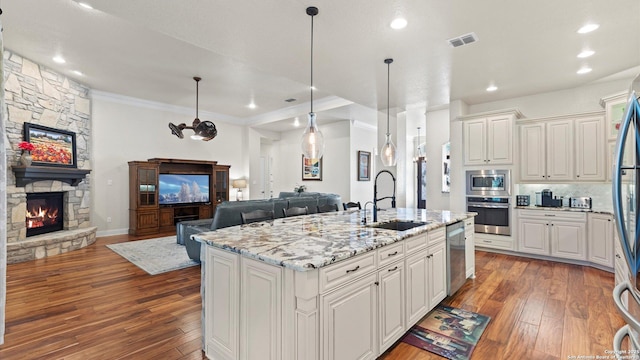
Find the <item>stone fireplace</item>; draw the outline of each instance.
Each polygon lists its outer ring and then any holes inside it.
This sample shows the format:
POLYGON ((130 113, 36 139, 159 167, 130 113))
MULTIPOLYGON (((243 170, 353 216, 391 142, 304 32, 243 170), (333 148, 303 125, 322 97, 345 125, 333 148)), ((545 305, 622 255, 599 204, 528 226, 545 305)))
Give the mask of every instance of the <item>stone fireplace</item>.
POLYGON ((64 192, 50 192, 48 193, 27 193, 26 202, 26 212, 25 216, 26 232, 27 237, 63 230, 64 218, 63 204, 64 202, 64 192))
POLYGON ((89 88, 43 66, 35 63, 5 48, 4 55, 6 119, 5 130, 9 142, 5 154, 7 161, 7 264, 48 257, 85 247, 95 242, 97 228, 90 225, 90 206, 91 112, 89 88), (19 164, 20 151, 16 145, 25 138, 23 132, 25 122, 76 133, 76 152, 77 168, 66 168, 47 166, 23 166, 19 164), (53 193, 62 198, 58 210, 43 209, 52 201, 48 196, 53 193), (46 197, 46 200, 32 200, 32 197, 46 197), (54 215, 57 225, 50 224, 54 215), (44 228, 56 231, 43 233, 44 228), (27 213, 31 214, 31 219, 27 221, 27 213), (42 222, 48 226, 35 226, 42 222))

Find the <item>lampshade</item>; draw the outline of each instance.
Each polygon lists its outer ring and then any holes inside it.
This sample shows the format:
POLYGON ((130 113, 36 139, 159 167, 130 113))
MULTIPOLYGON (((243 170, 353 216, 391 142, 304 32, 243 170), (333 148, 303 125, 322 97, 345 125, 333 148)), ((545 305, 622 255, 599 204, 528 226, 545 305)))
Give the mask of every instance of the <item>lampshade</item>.
POLYGON ((232 187, 235 188, 242 189, 247 187, 247 183, 246 179, 236 179, 232 181, 232 187))
POLYGON ((192 139, 197 140, 209 141, 217 136, 217 131, 216 127, 214 123, 210 121, 201 121, 198 117, 198 85, 201 78, 199 77, 192 78, 196 81, 196 116, 191 126, 188 126, 184 123, 177 125, 169 122, 169 127, 174 135, 175 135, 179 138, 185 138, 182 130, 186 129, 190 129, 194 131, 194 134, 190 136, 192 139))
POLYGON ((315 159, 319 159, 322 157, 324 150, 324 138, 321 131, 318 129, 316 121, 316 115, 313 111, 313 17, 318 14, 318 9, 315 7, 307 7, 306 12, 311 18, 311 72, 310 70, 311 84, 310 88, 311 90, 310 111, 308 115, 308 123, 303 133, 301 141, 301 150, 306 158, 315 159))
POLYGON ((381 149, 380 154, 383 165, 388 166, 395 166, 397 159, 396 152, 396 148, 391 139, 391 135, 389 129, 389 93, 390 65, 394 60, 390 58, 384 59, 384 63, 388 65, 388 69, 387 106, 387 129, 385 142, 381 149))

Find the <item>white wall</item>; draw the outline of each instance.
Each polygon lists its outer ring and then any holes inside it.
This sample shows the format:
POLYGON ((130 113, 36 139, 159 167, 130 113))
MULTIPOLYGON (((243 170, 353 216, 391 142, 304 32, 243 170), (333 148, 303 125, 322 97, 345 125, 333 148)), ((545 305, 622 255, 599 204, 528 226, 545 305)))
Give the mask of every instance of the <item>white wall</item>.
POLYGON ((230 165, 230 179, 246 176, 243 160, 245 149, 245 129, 209 117, 201 112, 199 118, 214 121, 218 130, 217 137, 207 142, 192 140, 188 137, 190 130, 185 130, 185 139, 180 139, 171 134, 168 123, 192 123, 192 116, 172 110, 161 105, 104 93, 94 93, 92 97, 92 129, 93 135, 92 184, 92 212, 91 217, 93 225, 98 227, 98 236, 121 234, 127 233, 129 226, 129 218, 128 161, 144 161, 150 158, 167 158, 215 161, 225 165, 230 165), (111 217, 111 223, 107 222, 107 217, 111 217))
POLYGON ((301 136, 303 128, 281 133, 281 139, 273 142, 272 150, 274 155, 273 173, 274 177, 274 196, 278 196, 279 192, 286 191, 293 191, 295 187, 305 184, 309 192, 325 192, 339 194, 343 200, 350 197, 350 179, 352 175, 350 159, 350 122, 345 120, 319 126, 325 138, 325 149, 322 161, 322 181, 302 181, 302 154, 300 146, 301 136))
POLYGON ((350 193, 348 197, 343 197, 343 202, 353 201, 354 202, 360 202, 363 208, 367 201, 372 201, 373 197, 373 182, 376 172, 376 161, 375 156, 377 144, 376 138, 377 130, 375 126, 368 124, 357 122, 352 122, 350 132, 351 145, 349 154, 351 174, 350 179, 350 193), (370 172, 370 180, 366 181, 358 181, 358 151, 366 151, 371 153, 370 172))
POLYGON ((442 152, 442 146, 449 141, 450 121, 449 116, 449 109, 445 109, 426 113, 426 135, 427 177, 427 202, 426 204, 428 209, 437 209, 450 210, 449 202, 451 194, 442 192, 442 179, 443 175, 442 152))

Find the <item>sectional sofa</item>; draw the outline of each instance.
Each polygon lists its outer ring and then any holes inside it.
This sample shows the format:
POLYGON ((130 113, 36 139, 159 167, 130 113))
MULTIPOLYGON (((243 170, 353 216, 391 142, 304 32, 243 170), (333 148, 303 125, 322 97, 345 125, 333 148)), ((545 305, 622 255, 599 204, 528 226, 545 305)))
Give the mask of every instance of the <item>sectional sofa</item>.
POLYGON ((283 217, 283 209, 291 207, 302 207, 307 206, 310 214, 317 213, 317 207, 329 204, 336 204, 340 209, 342 206, 341 197, 336 194, 309 192, 281 192, 277 198, 261 200, 255 200, 237 201, 231 202, 227 201, 217 205, 213 218, 181 222, 177 224, 177 240, 178 244, 185 245, 188 256, 195 261, 200 261, 200 243, 192 239, 191 236, 198 233, 208 231, 214 231, 218 229, 242 224, 241 213, 248 212, 259 209, 264 210, 273 210, 275 218, 279 218, 283 217))

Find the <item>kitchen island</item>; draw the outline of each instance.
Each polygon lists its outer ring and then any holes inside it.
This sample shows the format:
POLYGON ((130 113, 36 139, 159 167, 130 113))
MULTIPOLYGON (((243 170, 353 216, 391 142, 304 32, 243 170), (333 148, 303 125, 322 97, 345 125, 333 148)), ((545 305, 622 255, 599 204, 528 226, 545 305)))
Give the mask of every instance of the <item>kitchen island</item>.
POLYGON ((447 224, 472 219, 474 214, 414 209, 387 209, 378 213, 378 222, 366 225, 361 224, 364 210, 334 212, 278 219, 271 221, 231 227, 194 235, 194 239, 203 243, 202 252, 203 347, 209 359, 375 359, 430 310, 446 297, 446 256, 445 229, 447 224), (376 227, 396 220, 418 226, 402 231, 376 227))

